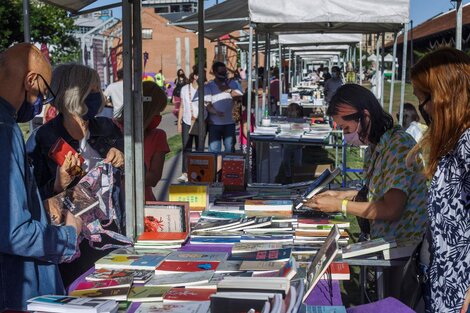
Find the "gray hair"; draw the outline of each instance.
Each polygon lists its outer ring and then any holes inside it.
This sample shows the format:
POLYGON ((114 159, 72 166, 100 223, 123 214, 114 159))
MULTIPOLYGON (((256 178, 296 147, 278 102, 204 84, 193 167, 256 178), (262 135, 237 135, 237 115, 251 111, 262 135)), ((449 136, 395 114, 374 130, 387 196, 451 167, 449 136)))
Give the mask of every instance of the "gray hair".
MULTIPOLYGON (((68 113, 80 116, 86 115, 88 109, 85 103, 85 99, 91 92, 93 86, 100 86, 100 79, 96 70, 80 64, 71 63, 69 64, 63 64, 58 66, 53 70, 51 84, 51 90, 55 93, 56 97, 53 103, 60 113, 68 113)), ((103 99, 99 113, 104 108, 105 100, 100 87, 99 89, 103 99)))

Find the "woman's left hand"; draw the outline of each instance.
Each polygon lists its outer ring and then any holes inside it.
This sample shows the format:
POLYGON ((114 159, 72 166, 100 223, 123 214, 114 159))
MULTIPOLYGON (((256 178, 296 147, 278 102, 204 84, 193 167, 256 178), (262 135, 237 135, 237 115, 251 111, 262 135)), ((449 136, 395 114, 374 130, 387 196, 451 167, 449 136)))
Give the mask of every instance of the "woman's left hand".
POLYGON ((118 168, 123 166, 124 164, 124 155, 122 152, 115 148, 111 148, 107 154, 105 161, 107 163, 111 163, 114 167, 118 168))
POLYGON ((460 313, 467 313, 469 311, 470 305, 470 286, 469 289, 467 291, 464 301, 464 303, 461 310, 460 309, 460 313))
POLYGON ((304 205, 311 208, 327 213, 341 212, 341 208, 342 200, 332 196, 327 195, 321 196, 323 195, 319 195, 313 197, 307 201, 304 205))

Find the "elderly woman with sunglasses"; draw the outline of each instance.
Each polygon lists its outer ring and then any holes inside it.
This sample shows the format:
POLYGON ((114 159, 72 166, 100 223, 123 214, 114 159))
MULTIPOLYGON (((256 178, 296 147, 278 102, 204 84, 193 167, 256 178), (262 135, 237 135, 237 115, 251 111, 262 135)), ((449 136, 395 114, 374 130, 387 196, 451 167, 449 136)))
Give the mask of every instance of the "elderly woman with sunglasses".
MULTIPOLYGON (((50 92, 56 98, 51 102, 58 110, 59 114, 53 119, 39 128, 35 134, 28 141, 28 154, 33 164, 36 181, 43 200, 51 197, 75 185, 80 180, 80 173, 88 172, 100 161, 110 162, 116 169, 122 167, 124 162, 123 145, 123 137, 119 128, 108 118, 95 116, 102 110, 105 102, 100 86, 100 80, 97 72, 89 67, 77 64, 66 64, 59 66, 53 71, 50 92), (58 166, 49 155, 50 149, 62 137, 77 153, 73 154, 69 152, 62 166, 58 166)), ((98 251, 89 249, 87 242, 82 242, 81 247, 82 256, 70 264, 62 264, 60 268, 64 284, 67 285, 92 266, 95 260, 104 254, 98 251)), ((113 195, 113 199, 119 199, 119 195, 113 195)), ((114 232, 118 229, 117 225, 113 225, 114 232)))

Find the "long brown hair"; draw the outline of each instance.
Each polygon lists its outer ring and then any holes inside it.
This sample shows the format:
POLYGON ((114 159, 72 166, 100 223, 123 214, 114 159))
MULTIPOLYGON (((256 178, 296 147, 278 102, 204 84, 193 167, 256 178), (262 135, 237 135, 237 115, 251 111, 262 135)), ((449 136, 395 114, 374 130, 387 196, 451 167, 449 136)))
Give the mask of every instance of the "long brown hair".
POLYGON ((148 127, 155 115, 160 114, 165 108, 167 104, 167 97, 164 91, 157 85, 153 82, 149 81, 144 81, 142 84, 143 106, 143 124, 144 130, 148 127))
POLYGON ((415 155, 418 150, 423 151, 427 157, 425 173, 428 178, 432 177, 437 168, 439 160, 453 149, 463 132, 470 127, 470 57, 463 52, 452 48, 441 48, 424 56, 410 71, 410 76, 414 86, 429 97, 430 95, 432 104, 430 113, 432 121, 421 141, 410 153, 415 155))

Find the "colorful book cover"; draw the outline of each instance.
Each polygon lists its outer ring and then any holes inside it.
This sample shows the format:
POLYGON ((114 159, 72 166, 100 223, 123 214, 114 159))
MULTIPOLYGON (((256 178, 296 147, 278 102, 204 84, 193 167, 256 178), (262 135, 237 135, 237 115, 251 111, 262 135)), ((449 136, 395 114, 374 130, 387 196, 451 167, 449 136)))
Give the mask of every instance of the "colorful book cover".
POLYGON ((242 243, 238 243, 233 246, 232 251, 232 255, 234 254, 250 252, 256 251, 267 250, 271 250, 282 249, 283 245, 280 243, 265 243, 261 244, 249 243, 246 242, 242 243))
POLYGON ((242 155, 227 155, 223 158, 222 165, 222 176, 221 180, 224 186, 245 186, 245 157, 242 155))
POLYGON ((128 301, 141 302, 163 301, 164 295, 172 288, 170 287, 145 286, 133 286, 130 290, 128 296, 128 301))
POLYGON ((159 255, 127 255, 111 254, 107 255, 95 262, 95 268, 98 269, 102 268, 119 269, 133 269, 152 270, 166 257, 159 255))
POLYGON ((335 262, 331 263, 328 270, 331 274, 331 278, 334 280, 349 280, 350 278, 350 271, 349 266, 347 263, 341 262, 335 262))
POLYGON ((212 183, 215 181, 216 171, 216 155, 212 153, 188 153, 187 158, 188 177, 188 181, 194 183, 212 183))
POLYGON ((228 258, 228 253, 224 252, 202 252, 182 251, 174 251, 166 257, 165 261, 214 261, 219 262, 224 261, 228 258))
POLYGON ((242 253, 232 254, 229 259, 230 260, 258 261, 281 261, 288 260, 291 255, 291 251, 290 247, 285 249, 268 250, 264 250, 242 253))
POLYGON ((173 288, 167 292, 164 297, 163 302, 177 302, 192 301, 190 302, 197 301, 209 301, 212 294, 216 293, 216 290, 212 289, 203 289, 193 288, 189 289, 183 288, 173 288))
POLYGON ((187 222, 189 209, 185 203, 159 202, 147 202, 144 208, 144 232, 153 232, 157 233, 162 232, 187 232, 187 222))
POLYGON ((216 270, 219 262, 213 262, 195 261, 191 262, 185 261, 163 261, 156 269, 155 273, 170 272, 196 272, 203 271, 216 270))
POLYGON ((183 302, 165 303, 142 303, 137 309, 136 313, 197 313, 205 313, 209 312, 210 301, 199 302, 195 302, 187 303, 183 302))
POLYGON ((169 201, 185 202, 189 202, 190 210, 201 211, 205 210, 208 206, 208 187, 205 185, 188 185, 186 184, 182 185, 178 185, 174 184, 169 186, 169 201))
POLYGON ((240 270, 243 271, 278 271, 283 268, 284 264, 284 262, 269 261, 243 261, 240 266, 240 270))
POLYGON ((111 279, 96 281, 83 281, 78 284, 75 289, 76 290, 81 290, 99 288, 104 288, 122 286, 129 286, 131 285, 133 281, 133 277, 131 276, 132 277, 128 277, 116 279, 111 279))
POLYGON ((208 283, 213 276, 215 272, 210 270, 206 271, 198 272, 177 272, 170 275, 166 274, 158 275, 154 275, 153 278, 146 283, 146 286, 160 286, 183 287, 187 286, 198 285, 208 283))
POLYGON ((70 292, 70 296, 82 297, 93 298, 105 299, 123 301, 127 300, 127 296, 130 288, 130 286, 125 287, 120 287, 102 288, 98 288, 82 290, 77 290, 70 292))
POLYGON ((134 271, 130 270, 126 270, 112 269, 100 268, 102 269, 95 269, 95 271, 91 274, 86 277, 87 282, 88 281, 92 281, 111 280, 123 280, 131 278, 132 280, 134 277, 134 271))

